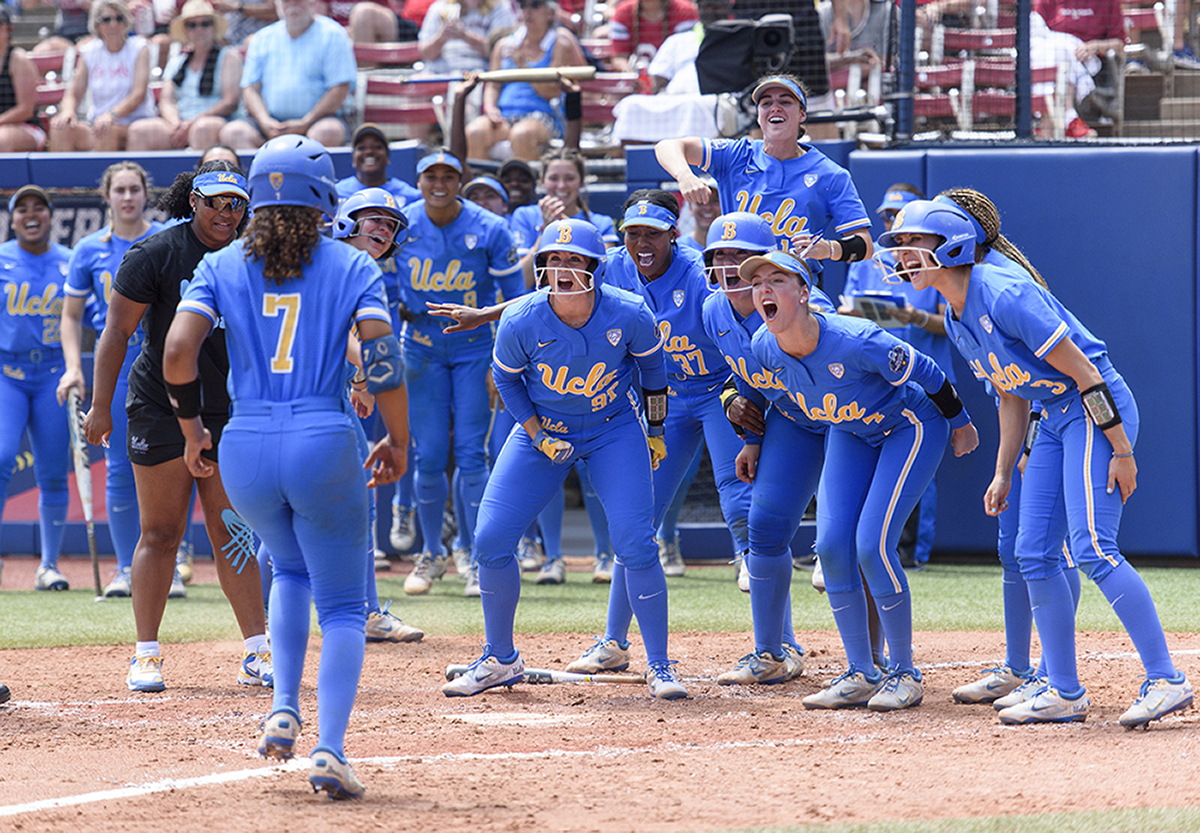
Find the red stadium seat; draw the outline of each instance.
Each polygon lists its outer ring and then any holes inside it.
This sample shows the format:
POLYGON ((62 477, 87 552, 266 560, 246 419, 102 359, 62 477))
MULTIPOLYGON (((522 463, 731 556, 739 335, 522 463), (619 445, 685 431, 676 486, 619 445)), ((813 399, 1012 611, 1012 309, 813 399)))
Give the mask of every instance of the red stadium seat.
POLYGON ((419 43, 413 42, 377 43, 355 43, 354 48, 356 61, 359 65, 382 66, 410 66, 420 60, 419 43))

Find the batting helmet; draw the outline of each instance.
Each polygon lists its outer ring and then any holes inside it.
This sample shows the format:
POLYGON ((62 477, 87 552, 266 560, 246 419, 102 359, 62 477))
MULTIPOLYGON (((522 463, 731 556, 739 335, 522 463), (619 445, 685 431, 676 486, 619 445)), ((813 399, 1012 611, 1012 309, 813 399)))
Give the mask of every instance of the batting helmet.
MULTIPOLYGON (((974 264, 975 255, 976 233, 971 221, 962 209, 951 203, 926 200, 917 200, 907 204, 897 215, 890 231, 884 233, 879 239, 884 251, 912 250, 914 248, 897 245, 897 236, 903 234, 927 234, 940 237, 941 241, 932 251, 934 263, 932 268, 974 264)), ((898 257, 896 274, 905 279, 911 280, 911 275, 930 267, 924 265, 919 269, 900 269, 898 257)))
POLYGON ((727 278, 738 274, 736 268, 723 267, 719 270, 713 266, 714 254, 716 250, 732 249, 755 253, 763 253, 777 248, 775 237, 768 222, 753 212, 735 211, 718 216, 710 225, 706 238, 706 245, 702 253, 710 289, 729 291, 727 278))
MULTIPOLYGON (((541 288, 544 282, 546 263, 549 254, 553 252, 580 254, 592 260, 588 274, 591 280, 585 289, 573 291, 590 291, 597 283, 607 258, 607 251, 601 234, 595 226, 584 220, 572 218, 553 222, 546 227, 539 239, 535 270, 537 287, 541 288)), ((556 291, 552 285, 547 285, 550 291, 556 291)))
POLYGON ((342 239, 358 236, 362 233, 360 223, 354 215, 368 208, 381 209, 397 221, 391 236, 391 244, 382 257, 390 257, 404 242, 403 232, 407 230, 408 222, 398 206, 395 199, 391 193, 381 188, 366 188, 355 193, 346 199, 341 205, 331 228, 333 238, 342 239))
POLYGON ((330 217, 336 217, 338 201, 334 168, 331 156, 323 145, 308 137, 288 134, 271 139, 258 150, 251 164, 248 178, 249 186, 250 208, 255 210, 269 206, 293 205, 317 208, 330 217))

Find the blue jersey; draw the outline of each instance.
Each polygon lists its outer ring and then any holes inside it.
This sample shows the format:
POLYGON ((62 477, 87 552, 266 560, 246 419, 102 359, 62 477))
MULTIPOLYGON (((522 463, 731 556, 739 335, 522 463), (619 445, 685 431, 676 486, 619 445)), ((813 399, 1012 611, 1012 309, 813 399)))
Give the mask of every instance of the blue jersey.
MULTIPOLYGON (((871 291, 885 291, 905 298, 909 306, 926 312, 935 317, 940 314, 938 308, 943 301, 939 292, 931 286, 919 291, 913 287, 910 281, 901 281, 898 285, 884 282, 885 271, 873 259, 849 264, 843 292, 846 296, 861 294, 871 291)), ((933 358, 953 384, 955 380, 952 363, 953 349, 947 337, 933 334, 914 324, 905 327, 888 330, 894 335, 911 344, 919 351, 933 358)), ((880 250, 876 244, 880 259, 890 269, 895 269, 895 261, 891 254, 880 250)))
MULTIPOLYGON (((402 208, 408 204, 417 202, 422 199, 421 192, 417 188, 402 180, 393 177, 386 180, 380 187, 389 192, 395 199, 398 207, 402 208)), ((340 201, 343 201, 355 193, 371 186, 364 185, 355 175, 337 181, 335 188, 340 201)))
POLYGON ((698 242, 690 235, 678 238, 677 242, 682 247, 694 249, 703 253, 704 245, 698 242))
POLYGON ((705 139, 701 169, 716 179, 723 212, 749 211, 765 218, 781 245, 800 232, 818 233, 833 221, 835 237, 870 226, 870 220, 848 172, 817 150, 802 144, 803 154, 796 159, 780 160, 764 154, 762 141, 743 138, 735 141, 726 139, 705 139))
MULTIPOLYGON (((896 427, 912 425, 907 410, 924 420, 939 415, 926 393, 935 393, 945 384, 945 376, 932 360, 870 321, 820 312, 814 314, 821 326, 817 348, 801 360, 785 353, 767 328, 761 327, 752 338, 753 355, 786 386, 788 395, 810 420, 829 423, 834 429, 851 432, 869 444, 878 445, 896 427)), ((965 409, 951 423, 955 428, 970 421, 965 409)))
POLYGON ((152 222, 148 231, 134 240, 125 240, 112 234, 110 225, 80 239, 72 251, 65 289, 67 296, 86 298, 90 295, 96 300, 87 307, 91 315, 90 326, 100 332, 105 326, 108 307, 111 301, 113 279, 126 253, 132 245, 157 233, 165 227, 162 223, 152 222))
POLYGON ((676 246, 672 248, 671 262, 663 276, 648 282, 639 272, 627 249, 623 248, 609 258, 603 281, 641 296, 656 318, 668 359, 668 373, 671 386, 676 393, 706 392, 715 384, 723 383, 728 375, 721 351, 705 330, 702 319, 702 306, 709 293, 701 252, 676 246))
POLYGON ((0 317, 0 350, 17 353, 41 350, 61 351, 60 323, 64 300, 60 290, 64 287, 71 253, 69 248, 51 242, 48 252, 38 255, 29 253, 14 239, 0 245, 0 284, 2 288, 5 314, 0 317))
POLYGON ((437 226, 429 218, 422 200, 401 209, 409 222, 408 241, 397 258, 401 298, 413 312, 420 313, 427 309, 426 302, 459 304, 478 308, 495 303, 497 288, 507 300, 524 294, 525 287, 512 237, 505 219, 468 201, 462 201, 460 214, 447 226, 437 226))
MULTIPOLYGON (((528 254, 536 243, 544 229, 543 215, 539 204, 518 207, 512 214, 511 227, 513 236, 519 255, 523 257, 528 254)), ((586 212, 580 211, 570 219, 579 219, 589 222, 599 230, 606 246, 617 246, 620 242, 613 219, 606 215, 590 211, 586 212)))
POLYGON ((984 264, 973 267, 962 314, 957 317, 948 308, 945 319, 948 334, 975 374, 976 378, 989 382, 997 389, 1028 400, 1042 400, 1048 406, 1058 397, 1078 392, 1074 380, 1051 366, 1044 358, 1064 339, 1069 338, 1093 363, 1106 364, 1107 350, 1105 343, 1094 336, 1050 293, 1023 273, 1019 273, 984 264))
POLYGON ((263 278, 261 260, 245 257, 244 240, 204 256, 177 309, 201 314, 215 325, 224 318, 230 365, 229 388, 232 400, 262 400, 285 402, 308 397, 343 397, 346 341, 352 323, 371 319, 390 322, 382 279, 377 264, 365 253, 338 241, 322 237, 312 254, 312 264, 304 266, 304 278, 278 285, 263 278))

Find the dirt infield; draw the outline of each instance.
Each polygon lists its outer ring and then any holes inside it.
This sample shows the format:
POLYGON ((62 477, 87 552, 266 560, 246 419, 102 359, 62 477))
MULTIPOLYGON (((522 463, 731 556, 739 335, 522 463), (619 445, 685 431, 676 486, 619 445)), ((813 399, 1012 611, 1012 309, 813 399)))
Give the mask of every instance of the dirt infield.
MULTIPOLYGON (((923 705, 897 714, 805 712, 798 699, 841 670, 840 644, 832 631, 804 634, 809 661, 802 679, 776 688, 720 688, 714 678, 749 648, 749 634, 676 634, 671 647, 692 697, 675 703, 653 702, 640 687, 592 685, 525 686, 464 699, 446 699, 439 690, 446 664, 470 661, 478 652, 478 638, 429 636, 419 645, 370 645, 346 748, 369 792, 362 803, 336 804, 310 793, 304 763, 273 767, 255 756, 256 727, 270 707, 270 692, 236 685, 240 643, 165 645, 166 693, 131 696, 122 685, 129 647, 0 651, 0 681, 12 686, 14 700, 0 710, 0 829, 28 831, 226 831, 315 829, 469 831, 672 831, 815 823, 968 817, 1093 809, 1200 805, 1196 710, 1166 719, 1147 732, 1126 732, 1115 721, 1136 695, 1141 669, 1124 634, 1080 634, 1080 672, 1093 704, 1085 725, 1002 727, 991 708, 953 705, 950 691, 1002 655, 999 633, 916 633, 913 647, 928 684, 923 705)), ((536 635, 517 640, 528 664, 561 668, 589 642, 583 635, 536 635)), ((303 752, 315 744, 315 688, 319 640, 313 639, 305 678, 303 752)), ((1183 669, 1200 680, 1200 636, 1168 635, 1183 669)))

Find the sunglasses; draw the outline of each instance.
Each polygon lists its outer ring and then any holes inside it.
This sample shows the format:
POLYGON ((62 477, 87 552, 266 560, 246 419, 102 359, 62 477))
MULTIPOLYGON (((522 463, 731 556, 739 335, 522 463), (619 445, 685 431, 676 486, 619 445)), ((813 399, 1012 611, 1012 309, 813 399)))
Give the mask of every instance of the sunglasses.
POLYGON ((201 19, 201 20, 185 22, 184 27, 186 30, 203 29, 213 28, 214 23, 212 19, 201 19))
POLYGON ((229 210, 233 212, 238 212, 245 208, 247 204, 247 200, 243 197, 226 195, 208 196, 203 196, 197 192, 193 192, 208 208, 219 211, 229 210))
POLYGON ((108 15, 97 18, 97 24, 125 23, 125 19, 120 16, 106 16, 108 15))

